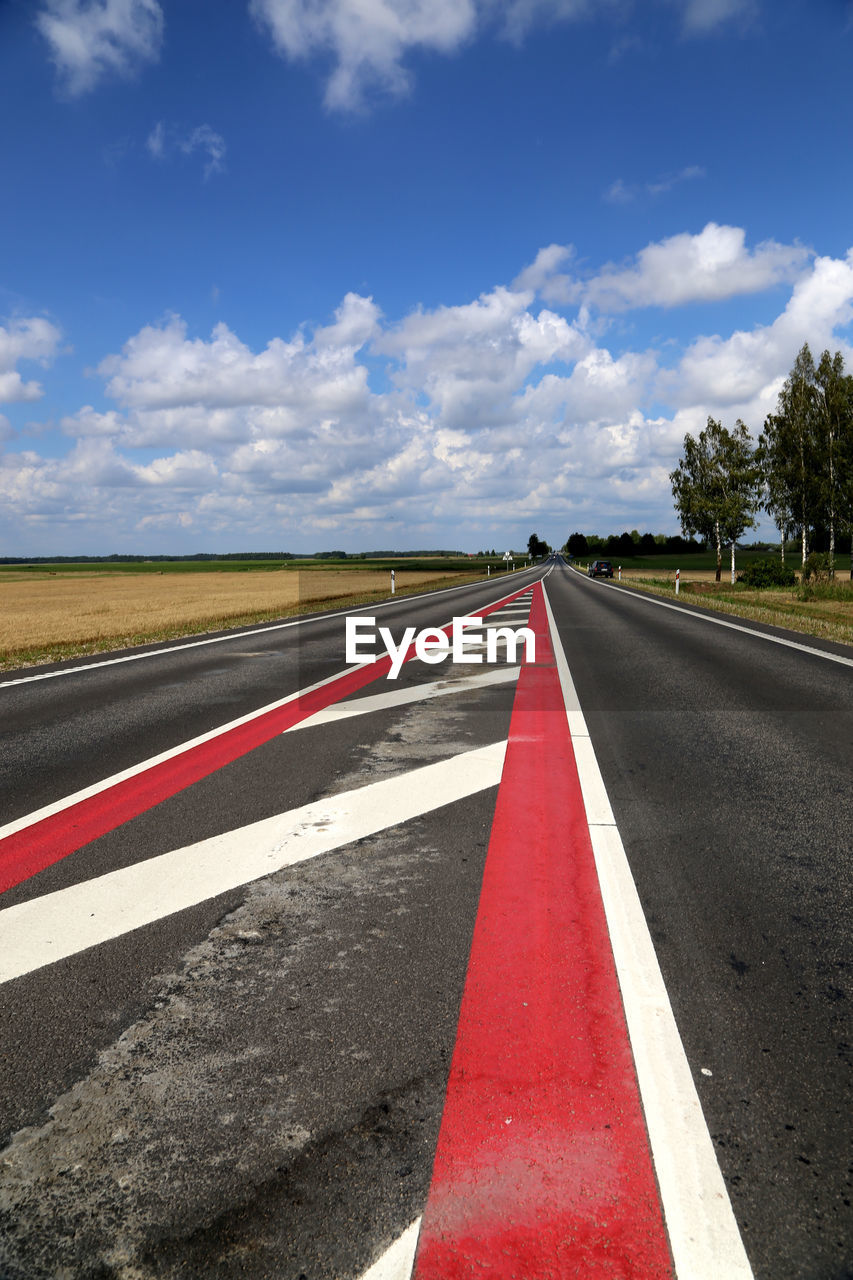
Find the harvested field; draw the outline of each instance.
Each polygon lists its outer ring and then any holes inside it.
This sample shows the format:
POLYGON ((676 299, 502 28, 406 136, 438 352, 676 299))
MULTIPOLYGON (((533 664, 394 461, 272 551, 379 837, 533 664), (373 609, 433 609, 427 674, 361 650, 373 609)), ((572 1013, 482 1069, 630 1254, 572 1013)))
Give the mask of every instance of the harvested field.
MULTIPOLYGON (((307 604, 374 596, 378 599, 391 593, 388 571, 313 571, 280 570, 250 573, 241 572, 145 574, 84 573, 45 575, 0 574, 0 664, 5 665, 93 651, 202 630, 211 630, 303 611, 307 604)), ((417 589, 441 578, 434 572, 396 570, 397 591, 417 589)))

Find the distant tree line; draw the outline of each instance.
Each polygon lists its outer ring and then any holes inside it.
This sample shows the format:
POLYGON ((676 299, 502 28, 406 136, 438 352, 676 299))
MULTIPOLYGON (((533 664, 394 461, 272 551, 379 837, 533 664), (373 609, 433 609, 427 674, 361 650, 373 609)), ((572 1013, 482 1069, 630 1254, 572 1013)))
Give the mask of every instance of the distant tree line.
POLYGON ((678 536, 647 533, 640 534, 637 530, 604 537, 576 532, 571 534, 563 548, 567 555, 574 557, 590 557, 624 558, 662 554, 690 554, 706 550, 705 543, 678 536))
MULTIPOLYGON (((670 476, 674 501, 685 534, 697 534, 716 548, 719 581, 723 545, 731 548, 732 578, 735 571, 735 545, 746 529, 754 526, 757 512, 763 508, 771 517, 780 533, 783 562, 786 542, 793 537, 799 541, 802 567, 806 569, 810 550, 826 553, 828 573, 834 575, 836 552, 847 545, 853 530, 853 376, 845 373, 842 353, 825 350, 816 366, 807 343, 803 346, 780 392, 775 412, 768 415, 756 445, 739 419, 731 432, 709 416, 706 428, 696 437, 685 435, 683 456, 670 476)), ((849 575, 853 578, 853 542, 849 575)))

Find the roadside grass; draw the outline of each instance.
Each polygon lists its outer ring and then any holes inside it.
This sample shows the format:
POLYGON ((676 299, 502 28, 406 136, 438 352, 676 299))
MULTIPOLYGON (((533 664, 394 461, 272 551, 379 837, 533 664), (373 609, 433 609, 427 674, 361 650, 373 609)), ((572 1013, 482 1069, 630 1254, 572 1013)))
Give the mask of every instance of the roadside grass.
MULTIPOLYGON (((790 588, 770 588, 754 589, 724 581, 718 584, 714 580, 714 572, 681 576, 679 602, 738 616, 853 646, 853 584, 848 579, 828 584, 790 588)), ((623 570, 623 577, 632 587, 657 595, 675 598, 674 571, 666 577, 635 574, 626 575, 623 570)))
MULTIPOLYGON (((259 575, 221 571, 215 575, 193 573, 150 576, 74 572, 69 574, 0 577, 0 671, 291 617, 310 612, 378 602, 390 596, 390 573, 363 568, 358 572, 312 568, 308 573, 289 570, 259 575)), ((396 594, 405 595, 481 580, 483 571, 450 573, 396 567, 396 594)))

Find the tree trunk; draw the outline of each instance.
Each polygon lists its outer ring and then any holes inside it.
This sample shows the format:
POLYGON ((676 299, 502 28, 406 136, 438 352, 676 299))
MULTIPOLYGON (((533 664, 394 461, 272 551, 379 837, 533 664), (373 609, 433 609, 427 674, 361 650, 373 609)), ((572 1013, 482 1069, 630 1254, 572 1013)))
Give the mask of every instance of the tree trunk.
POLYGON ((805 569, 807 554, 807 532, 805 523, 803 523, 801 534, 802 558, 802 568, 805 569))
POLYGON ((731 548, 731 583, 734 584, 736 579, 735 558, 735 541, 732 539, 731 548))
POLYGON ((834 517, 830 516, 829 543, 829 576, 831 580, 834 579, 835 565, 835 528, 834 517))
POLYGON ((716 573, 715 582, 721 582, 721 564, 722 560, 721 551, 721 545, 719 521, 715 521, 715 528, 716 552, 716 573))

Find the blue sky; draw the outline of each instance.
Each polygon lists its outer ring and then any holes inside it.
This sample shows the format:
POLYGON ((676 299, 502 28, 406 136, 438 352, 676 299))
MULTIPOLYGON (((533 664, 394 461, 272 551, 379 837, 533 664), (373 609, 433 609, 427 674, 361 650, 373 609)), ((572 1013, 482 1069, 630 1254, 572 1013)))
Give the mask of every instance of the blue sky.
POLYGON ((0 0, 0 173, 0 546, 4 554, 478 547, 525 544, 531 530, 560 545, 572 531, 677 530, 668 479, 686 432, 741 416, 756 436, 800 345, 841 350, 853 369, 852 4, 841 0, 242 0, 0 0))

